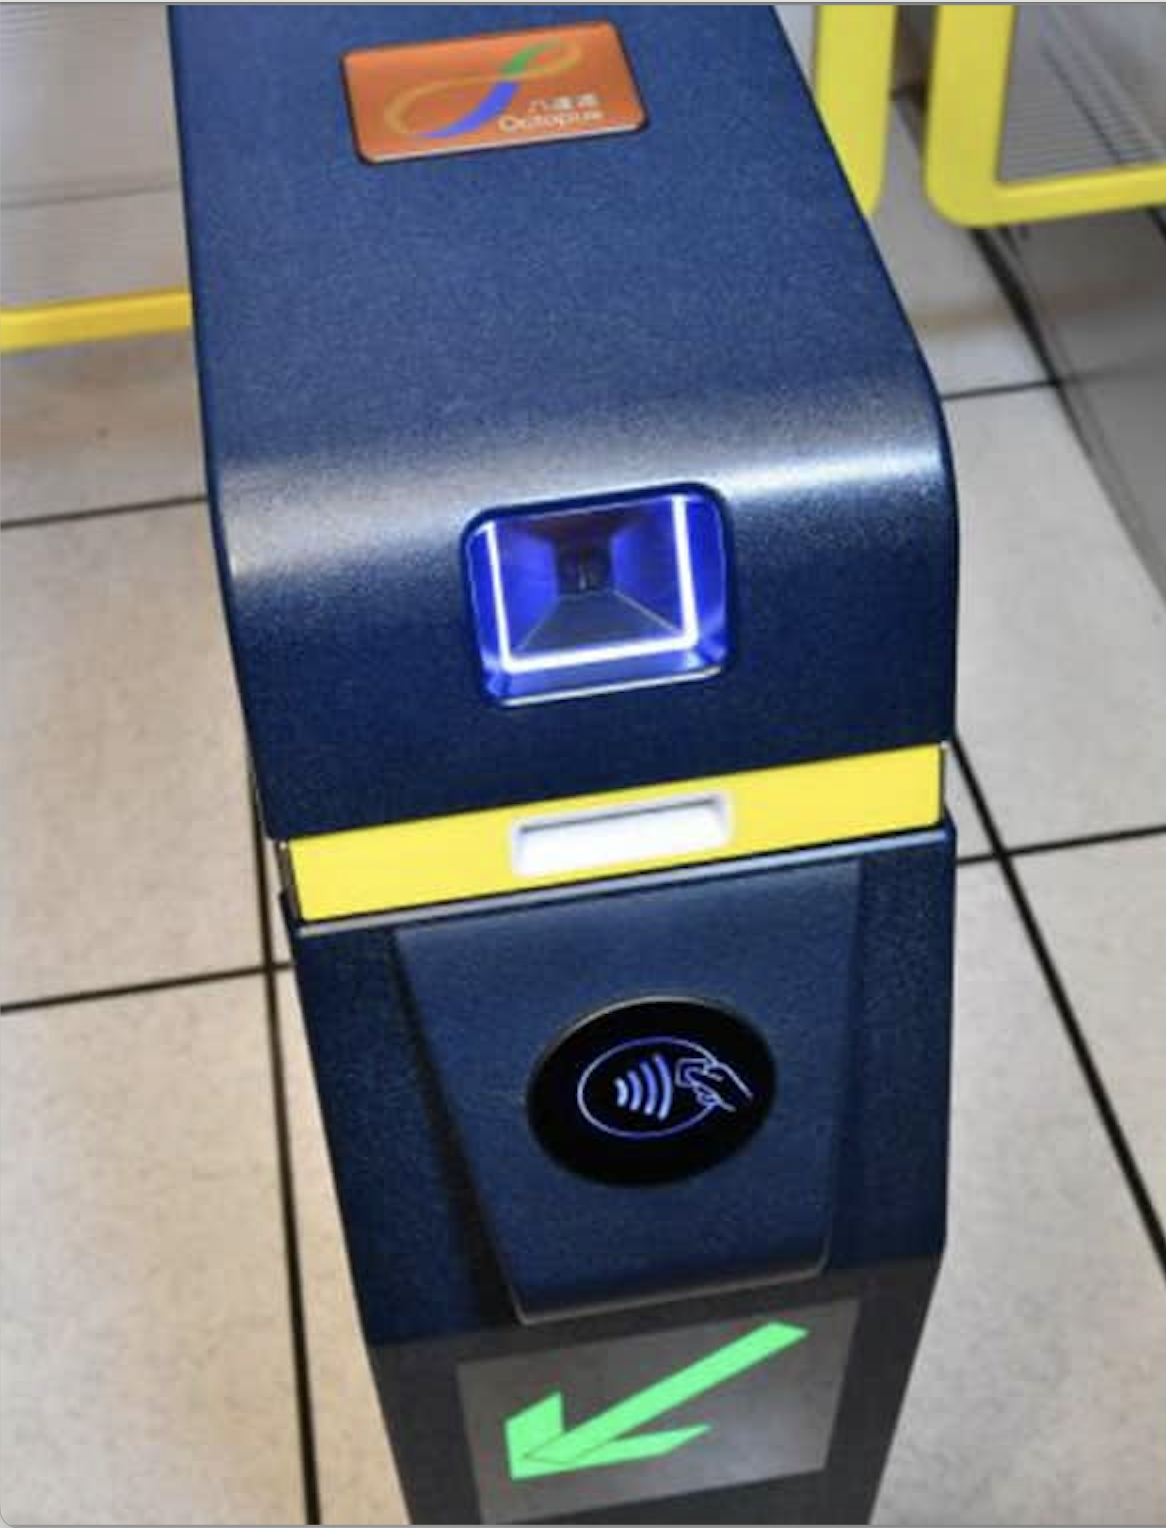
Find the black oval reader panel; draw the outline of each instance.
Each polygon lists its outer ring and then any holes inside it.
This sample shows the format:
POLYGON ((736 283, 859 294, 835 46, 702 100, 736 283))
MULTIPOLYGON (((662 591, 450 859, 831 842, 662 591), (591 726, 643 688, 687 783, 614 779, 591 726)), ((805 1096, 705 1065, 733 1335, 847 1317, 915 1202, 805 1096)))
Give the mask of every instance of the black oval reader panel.
POLYGON ((609 1183, 631 1185, 660 1183, 697 1173, 722 1160, 747 1140, 765 1119, 775 1095, 775 1070, 767 1045, 744 1021, 720 1007, 681 998, 658 998, 621 1004, 580 1022, 545 1056, 535 1073, 527 1100, 532 1127, 544 1148, 575 1173, 609 1183))

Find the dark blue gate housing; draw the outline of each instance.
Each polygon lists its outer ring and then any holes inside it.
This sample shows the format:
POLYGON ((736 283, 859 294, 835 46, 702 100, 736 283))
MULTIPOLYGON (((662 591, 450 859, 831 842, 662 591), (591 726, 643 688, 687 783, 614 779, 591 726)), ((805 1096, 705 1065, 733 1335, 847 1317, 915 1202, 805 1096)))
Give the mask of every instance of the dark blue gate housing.
MULTIPOLYGON (((284 902, 359 1308, 414 1520, 856 1521, 870 1513, 942 1248, 945 1212, 954 838, 939 803, 877 831, 878 791, 852 790, 837 830, 782 792, 796 765, 847 769, 916 749, 935 766, 953 725, 956 509, 943 421, 925 365, 773 14, 764 6, 177 6, 173 38, 209 490, 225 605, 266 833, 287 849, 284 902), (638 130, 459 154, 452 128, 417 157, 372 164, 356 150, 342 61, 357 51, 578 25, 611 22, 644 109, 638 130), (302 904, 296 846, 413 843, 413 869, 450 825, 466 824, 466 880, 496 850, 506 885, 485 895, 339 900, 321 915, 302 904), (790 1350, 681 1404, 655 1426, 678 1430, 666 1447, 609 1438, 589 1465, 573 1427, 773 1321, 804 1334, 790 1350), (604 870, 597 834, 614 812, 650 836, 653 791, 689 835, 687 851, 604 870), (733 854, 745 779, 773 780, 772 846, 733 854), (514 835, 521 814, 566 829, 551 870, 523 880, 514 835), (750 1452, 758 1415, 790 1451, 750 1452)), ((518 74, 459 97, 459 133, 533 98, 518 74)), ((529 109, 557 111, 551 79, 529 109)), ((385 885, 405 861, 384 849, 385 885)))

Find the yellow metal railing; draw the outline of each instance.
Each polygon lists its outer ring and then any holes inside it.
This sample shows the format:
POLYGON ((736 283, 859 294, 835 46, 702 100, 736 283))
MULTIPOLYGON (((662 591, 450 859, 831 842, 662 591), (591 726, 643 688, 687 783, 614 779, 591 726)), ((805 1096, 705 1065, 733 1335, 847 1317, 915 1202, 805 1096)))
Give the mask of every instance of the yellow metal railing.
POLYGON ((192 319, 191 296, 187 290, 178 288, 5 308, 0 316, 0 351, 5 353, 59 347, 105 340, 182 331, 190 327, 192 319))
MULTIPOLYGON (((1166 204, 1166 162, 1005 182, 999 179, 997 169, 1005 119, 1016 6, 992 4, 947 4, 938 6, 924 133, 923 178, 927 195, 941 215, 965 227, 987 227, 1166 204)), ((897 5, 823 4, 816 9, 814 88, 820 110, 860 206, 869 215, 877 205, 884 176, 891 105, 891 86, 897 5)), ((177 289, 5 308, 0 314, 0 351, 15 352, 184 330, 191 324, 191 300, 187 291, 177 289)))
POLYGON ((817 8, 814 42, 813 81, 816 101, 858 203, 868 215, 875 209, 881 194, 886 162, 897 6, 890 4, 825 4, 817 8))
POLYGON ((951 221, 970 227, 986 227, 1127 210, 1166 203, 1166 161, 1003 182, 998 178, 997 169, 1006 116, 1009 71, 1016 20, 1016 5, 947 4, 939 6, 924 134, 923 167, 925 190, 936 209, 951 221))

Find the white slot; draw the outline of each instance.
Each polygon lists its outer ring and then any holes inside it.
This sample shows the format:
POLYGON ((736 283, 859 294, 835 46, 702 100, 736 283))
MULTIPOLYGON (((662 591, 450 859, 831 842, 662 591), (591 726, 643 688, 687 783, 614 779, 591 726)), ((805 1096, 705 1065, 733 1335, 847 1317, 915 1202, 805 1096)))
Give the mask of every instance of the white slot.
POLYGON ((675 858, 719 850, 729 843, 731 832, 729 802, 722 792, 657 802, 616 809, 598 809, 562 816, 530 819, 515 826, 512 838, 512 864, 517 876, 544 877, 661 859, 675 858))

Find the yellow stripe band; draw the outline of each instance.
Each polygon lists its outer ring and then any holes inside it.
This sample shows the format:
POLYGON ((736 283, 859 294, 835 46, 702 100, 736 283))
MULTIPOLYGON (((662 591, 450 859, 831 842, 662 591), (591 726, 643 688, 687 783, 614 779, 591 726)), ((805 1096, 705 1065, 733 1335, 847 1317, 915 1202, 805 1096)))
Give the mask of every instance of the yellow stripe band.
POLYGON ((937 744, 884 752, 305 837, 290 841, 286 847, 300 918, 313 922, 450 902, 926 828, 938 823, 942 812, 942 750, 937 744), (605 845, 616 857, 604 859, 605 845))

